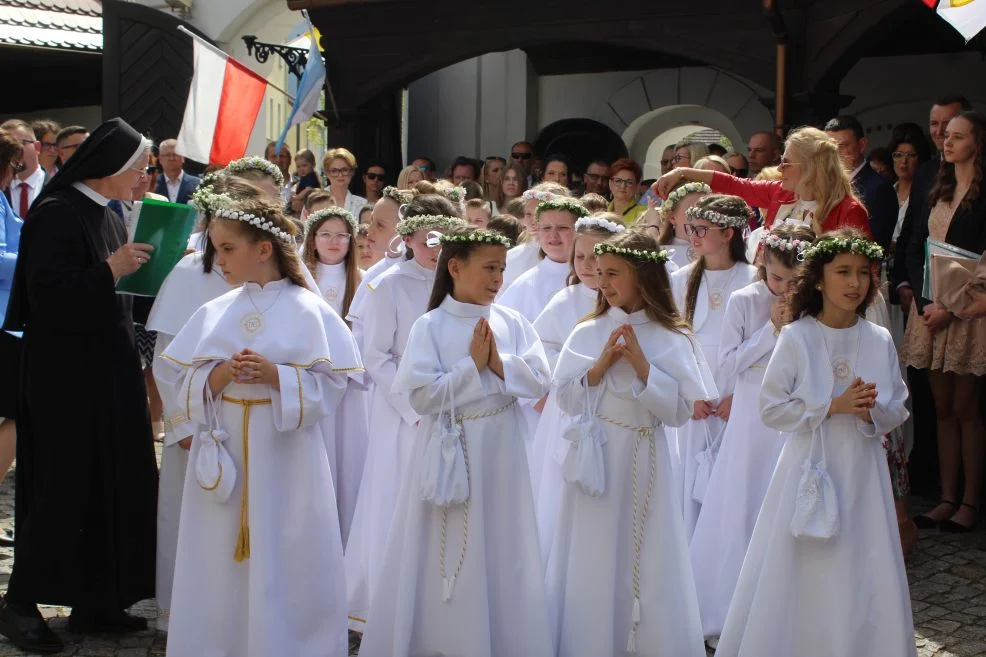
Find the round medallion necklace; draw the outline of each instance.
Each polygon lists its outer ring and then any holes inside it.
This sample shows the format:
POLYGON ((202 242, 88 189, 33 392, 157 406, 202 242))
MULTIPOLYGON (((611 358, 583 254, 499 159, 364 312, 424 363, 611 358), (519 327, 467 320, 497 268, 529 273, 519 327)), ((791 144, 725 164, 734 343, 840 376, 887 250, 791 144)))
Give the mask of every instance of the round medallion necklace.
POLYGON ((708 299, 710 309, 717 310, 722 307, 726 299, 724 290, 728 289, 736 272, 736 263, 732 267, 729 275, 726 279, 723 285, 715 289, 711 288, 711 283, 706 271, 704 274, 706 285, 710 288, 708 299))
POLYGON ((256 335, 263 331, 265 323, 264 314, 272 308, 277 302, 284 288, 283 285, 279 290, 272 303, 262 311, 257 306, 253 299, 248 286, 244 286, 244 290, 255 311, 248 313, 241 318, 241 326, 247 335, 252 336, 256 335))

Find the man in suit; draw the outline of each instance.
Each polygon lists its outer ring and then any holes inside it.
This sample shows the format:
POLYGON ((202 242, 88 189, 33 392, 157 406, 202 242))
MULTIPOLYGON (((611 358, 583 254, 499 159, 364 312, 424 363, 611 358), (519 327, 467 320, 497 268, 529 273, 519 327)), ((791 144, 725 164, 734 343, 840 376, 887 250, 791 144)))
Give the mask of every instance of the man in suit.
POLYGON ((18 217, 26 218, 28 211, 40 194, 47 180, 45 170, 40 166, 39 157, 41 150, 41 142, 37 140, 34 132, 28 123, 19 119, 10 119, 0 124, 0 128, 8 132, 21 143, 22 147, 21 167, 7 188, 4 188, 4 193, 18 217))
POLYGON ((869 142, 864 135, 862 125, 853 116, 839 116, 829 121, 824 129, 838 144, 839 155, 845 168, 850 172, 850 177, 858 195, 869 213, 870 227, 874 239, 885 249, 889 249, 897 220, 898 210, 897 198, 892 186, 887 180, 872 169, 865 157, 869 142))
POLYGON ((200 178, 183 172, 184 158, 175 152, 177 141, 173 139, 168 139, 161 142, 159 149, 159 162, 162 172, 158 178, 155 193, 167 197, 169 201, 177 203, 188 203, 189 198, 201 182, 200 178))

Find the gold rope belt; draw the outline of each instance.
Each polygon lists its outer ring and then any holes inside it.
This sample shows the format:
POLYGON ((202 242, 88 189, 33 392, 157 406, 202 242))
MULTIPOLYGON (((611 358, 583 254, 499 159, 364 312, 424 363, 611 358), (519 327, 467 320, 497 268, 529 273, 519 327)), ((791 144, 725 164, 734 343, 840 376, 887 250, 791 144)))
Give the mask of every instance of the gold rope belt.
MULTIPOLYGON (((469 513, 469 500, 467 499, 463 506, 463 523, 462 544, 456 568, 450 579, 446 574, 447 520, 448 508, 443 506, 441 510, 440 537, 441 542, 439 558, 440 574, 443 581, 443 598, 447 601, 451 599, 455 581, 461 570, 464 562, 468 543, 469 513)), ((507 404, 498 408, 471 416, 459 415, 455 416, 455 422, 460 425, 466 421, 471 421, 493 417, 503 413, 516 405, 516 398, 507 404)), ((463 429, 459 439, 462 447, 467 479, 471 492, 471 476, 469 470, 469 458, 463 429)))
POLYGON ((248 508, 249 454, 249 430, 251 409, 255 406, 269 405, 273 403, 270 398, 260 399, 241 399, 222 395, 223 401, 243 406, 243 421, 242 438, 244 467, 242 487, 240 518, 240 525, 233 558, 237 562, 242 562, 250 557, 250 538, 248 508))

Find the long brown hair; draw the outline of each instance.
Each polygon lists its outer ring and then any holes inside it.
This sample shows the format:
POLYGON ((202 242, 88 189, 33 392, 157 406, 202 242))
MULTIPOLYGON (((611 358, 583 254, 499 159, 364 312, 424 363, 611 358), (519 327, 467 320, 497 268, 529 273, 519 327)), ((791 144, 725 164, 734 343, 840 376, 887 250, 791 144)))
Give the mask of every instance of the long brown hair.
MULTIPOLYGON (((689 327, 680 316, 671 291, 670 278, 664 263, 648 262, 626 257, 635 275, 637 288, 644 303, 645 314, 652 321, 671 331, 687 335, 689 327)), ((631 228, 604 241, 608 244, 626 249, 656 251, 660 248, 656 241, 641 228, 631 228)), ((599 294, 596 306, 582 321, 587 321, 605 314, 611 306, 604 295, 599 294)))
MULTIPOLYGON (((228 196, 238 203, 269 198, 266 192, 251 182, 239 176, 223 174, 218 176, 212 184, 214 192, 228 196)), ((214 208, 209 207, 203 212, 202 229, 204 245, 202 256, 203 271, 208 274, 212 272, 215 256, 215 249, 208 235, 208 227, 213 218, 214 208)))
POLYGON ((309 222, 306 228, 301 259, 317 282, 319 257, 315 243, 317 230, 328 220, 337 219, 343 223, 349 236, 349 247, 345 256, 344 265, 346 280, 343 299, 341 316, 345 319, 348 315, 351 304, 362 277, 358 264, 359 257, 357 240, 358 232, 348 220, 341 216, 328 215, 317 219, 313 222, 309 222))
MULTIPOLYGON (((711 211, 730 217, 747 219, 751 214, 751 210, 748 204, 742 199, 736 196, 721 194, 710 194, 699 200, 694 207, 701 211, 711 211)), ((686 284, 685 309, 684 315, 688 325, 692 325, 697 302, 697 298, 706 269, 706 261, 704 256, 700 256, 694 263, 686 284)), ((735 228, 727 228, 733 232, 728 243, 728 251, 730 260, 734 263, 748 263, 745 242, 742 231, 735 228)))
MULTIPOLYGON (((443 244, 441 250, 435 273, 435 278, 427 309, 429 312, 439 307, 446 297, 453 293, 454 287, 454 282, 449 270, 449 261, 454 258, 461 261, 467 260, 474 251, 483 246, 500 246, 488 242, 472 241, 450 242, 443 244)), ((473 226, 456 227, 446 233, 450 235, 464 235, 479 232, 494 232, 492 231, 483 231, 473 226)))
MULTIPOLYGON (((824 253, 801 264, 794 277, 794 288, 789 298, 789 316, 792 322, 806 315, 815 317, 823 310, 823 295, 819 288, 824 276, 824 266, 832 262, 839 253, 824 253)), ((851 228, 841 228, 821 235, 818 239, 833 238, 857 240, 865 240, 869 239, 861 231, 851 228)), ((855 311, 858 315, 863 316, 875 297, 878 283, 871 272, 870 284, 866 295, 855 311)))
MULTIPOLYGON (((280 274, 289 279, 291 283, 306 289, 310 289, 304 274, 302 263, 293 240, 289 242, 278 238, 266 231, 250 223, 236 219, 228 219, 220 217, 212 217, 213 222, 221 222, 244 235, 252 242, 267 241, 271 243, 276 266, 280 274)), ((282 213, 280 208, 263 198, 236 201, 231 208, 239 212, 253 215, 273 224, 289 235, 294 236, 297 230, 296 224, 282 213)))
MULTIPOLYGON (((986 158, 986 116, 976 111, 965 111, 953 118, 962 118, 970 122, 973 128, 973 136, 976 149, 976 155, 974 159, 974 172, 970 187, 958 206, 963 210, 968 210, 973 202, 979 198, 983 176, 984 162, 986 158)), ((957 184, 955 173, 955 165, 943 159, 936 177, 935 182, 929 197, 929 207, 933 207, 938 201, 953 202, 957 184)))
MULTIPOLYGON (((698 191, 687 194, 675 203, 668 203, 667 201, 659 208, 659 213, 664 222, 662 226, 660 235, 658 239, 659 244, 664 245, 672 243, 675 236, 675 229, 673 221, 674 212, 679 203, 689 196, 693 194, 704 196, 711 192, 710 187, 708 191, 698 191)), ((672 193, 687 184, 694 184, 687 180, 683 179, 671 189, 672 193)))

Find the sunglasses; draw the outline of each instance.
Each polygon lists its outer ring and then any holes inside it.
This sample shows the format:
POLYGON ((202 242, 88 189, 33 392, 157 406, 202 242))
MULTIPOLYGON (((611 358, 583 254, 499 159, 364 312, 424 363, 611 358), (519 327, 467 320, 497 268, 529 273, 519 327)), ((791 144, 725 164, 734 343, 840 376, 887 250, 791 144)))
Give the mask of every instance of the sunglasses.
POLYGON ((364 174, 367 179, 373 181, 383 181, 385 178, 385 174, 373 173, 369 172, 364 174))
POLYGON ((161 167, 157 166, 148 166, 145 171, 147 175, 155 175, 161 172, 161 167))
POLYGON ((521 152, 511 152, 511 159, 529 160, 533 157, 533 153, 521 152))

